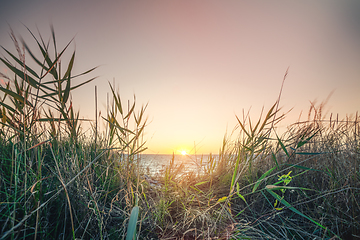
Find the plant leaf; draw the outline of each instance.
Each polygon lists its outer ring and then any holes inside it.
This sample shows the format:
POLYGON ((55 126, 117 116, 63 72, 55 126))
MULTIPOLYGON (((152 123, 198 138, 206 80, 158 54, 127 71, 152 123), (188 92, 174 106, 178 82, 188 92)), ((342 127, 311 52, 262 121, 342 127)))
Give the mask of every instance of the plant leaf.
POLYGON ((226 197, 223 197, 219 199, 218 199, 217 203, 223 202, 227 200, 228 197, 224 196, 226 197))
POLYGON ((24 74, 24 72, 13 66, 6 61, 4 59, 0 58, 1 61, 14 73, 22 79, 26 81, 35 88, 39 87, 38 86, 38 82, 28 75, 24 74))
POLYGON ((277 103, 275 103, 268 112, 266 117, 265 118, 263 123, 261 127, 260 126, 261 131, 265 126, 266 124, 267 126, 267 120, 271 118, 274 114, 273 111, 277 103))
POLYGON ((270 189, 266 187, 266 190, 277 200, 287 207, 295 213, 309 220, 318 226, 326 230, 327 228, 323 226, 319 223, 307 216, 302 213, 293 207, 292 207, 290 203, 289 203, 285 200, 282 198, 277 194, 270 189))
POLYGON ((286 148, 278 136, 276 135, 278 141, 281 147, 287 156, 290 157, 290 156, 287 150, 286 149, 286 148))
POLYGON ((95 78, 92 78, 82 83, 70 88, 72 90, 73 90, 79 87, 92 81, 98 77, 93 77, 95 78))
POLYGON ((274 161, 276 165, 278 170, 280 169, 278 163, 276 156, 273 152, 271 154, 272 158, 274 161))
POLYGON ((204 192, 197 188, 192 186, 189 187, 201 193, 205 193, 204 192))
POLYGON ((252 191, 254 193, 260 184, 262 180, 272 172, 276 167, 274 167, 272 168, 263 174, 255 184, 252 191))
POLYGON ((62 103, 65 104, 66 104, 66 103, 68 99, 70 94, 70 89, 71 91, 70 86, 71 88, 70 80, 71 78, 69 74, 66 86, 64 92, 62 99, 62 103))
POLYGON ((34 106, 30 103, 30 102, 24 99, 25 98, 20 95, 8 89, 6 89, 1 86, 0 87, 0 91, 4 91, 2 92, 6 93, 19 101, 24 104, 25 102, 26 101, 26 104, 32 107, 34 106))
POLYGON ((313 191, 313 189, 304 188, 300 187, 296 187, 284 186, 272 185, 268 185, 267 184, 266 189, 272 190, 270 191, 279 190, 285 189, 294 190, 300 190, 298 189, 302 190, 313 191))
POLYGON ((239 163, 240 162, 240 158, 241 154, 240 153, 240 148, 239 150, 237 160, 235 166, 235 168, 233 174, 230 188, 230 192, 234 191, 233 190, 233 187, 235 183, 235 180, 237 175, 239 163))
POLYGON ((139 211, 139 206, 134 206, 131 212, 130 218, 127 230, 126 240, 132 240, 135 236, 136 232, 136 228, 137 222, 139 211))
POLYGON ((85 75, 89 73, 98 68, 99 67, 95 67, 91 69, 79 74, 72 77, 73 78, 79 77, 80 76, 85 75))
POLYGON ((75 51, 74 51, 70 61, 68 65, 68 67, 66 73, 64 75, 63 79, 65 79, 69 77, 73 67, 75 55, 75 51))
POLYGON ((134 135, 135 135, 135 133, 128 129, 120 127, 118 124, 114 123, 103 117, 102 118, 106 121, 110 124, 110 125, 115 127, 119 129, 123 134, 125 130, 126 131, 134 135))
POLYGON ((240 126, 247 136, 251 139, 251 136, 250 135, 246 130, 244 126, 241 122, 237 116, 236 117, 240 126))
POLYGON ((16 110, 15 109, 8 105, 2 102, 0 102, 0 105, 4 106, 4 107, 10 111, 14 112, 15 114, 16 110))
POLYGON ((202 181, 204 182, 197 183, 193 186, 198 186, 209 182, 210 181, 202 181))
POLYGON ((299 148, 310 141, 320 130, 317 130, 315 133, 303 141, 301 141, 297 144, 297 148, 299 148))
POLYGON ((238 182, 236 186, 237 190, 236 192, 239 197, 247 204, 246 200, 240 193, 239 185, 238 182))
MULTIPOLYGON (((25 64, 22 62, 10 52, 2 46, 1 46, 16 62, 21 66, 22 66, 25 64)), ((39 78, 39 77, 35 71, 34 71, 26 65, 25 66, 26 70, 32 74, 34 76, 38 78, 39 78)))

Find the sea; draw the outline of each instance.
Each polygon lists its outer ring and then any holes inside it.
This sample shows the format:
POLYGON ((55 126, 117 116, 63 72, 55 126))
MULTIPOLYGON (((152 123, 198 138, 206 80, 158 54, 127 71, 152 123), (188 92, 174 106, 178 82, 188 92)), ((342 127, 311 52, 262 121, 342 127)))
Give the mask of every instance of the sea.
MULTIPOLYGON (((195 172, 202 172, 204 167, 204 166, 208 164, 210 158, 210 154, 204 155, 194 155, 186 154, 188 155, 168 154, 141 154, 136 157, 139 162, 140 167, 146 172, 144 173, 151 175, 162 174, 165 170, 171 163, 173 158, 174 159, 173 163, 173 167, 182 167, 182 173, 195 172)), ((212 159, 218 160, 218 155, 211 155, 212 159)))

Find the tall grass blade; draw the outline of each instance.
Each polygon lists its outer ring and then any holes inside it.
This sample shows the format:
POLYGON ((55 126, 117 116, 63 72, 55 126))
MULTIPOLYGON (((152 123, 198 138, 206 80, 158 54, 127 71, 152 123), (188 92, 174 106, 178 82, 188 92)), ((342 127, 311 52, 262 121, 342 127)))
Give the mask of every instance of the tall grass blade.
POLYGON ((4 103, 5 102, 0 102, 0 105, 4 106, 5 108, 14 113, 16 112, 16 110, 10 106, 4 103))
MULTIPOLYGON (((306 139, 304 140, 299 141, 299 143, 298 143, 296 148, 299 148, 309 142, 320 130, 317 130, 315 133, 306 139)), ((301 138, 303 139, 303 137, 301 138)))
POLYGON ((33 105, 27 100, 22 96, 8 89, 4 88, 1 85, 0 87, 0 91, 2 91, 7 94, 11 96, 22 103, 22 104, 26 104, 25 103, 30 106, 33 107, 33 105))
POLYGON ((72 55, 71 59, 68 65, 68 67, 63 77, 63 79, 66 79, 70 77, 70 74, 72 70, 74 62, 75 54, 75 50, 72 55))
POLYGON ((275 163, 278 170, 280 169, 279 166, 276 155, 272 152, 271 151, 271 156, 275 163))
POLYGON ((239 197, 247 204, 247 202, 243 195, 240 194, 240 187, 238 182, 236 185, 237 192, 236 192, 239 197))
POLYGON ((237 116, 236 117, 241 128, 244 132, 249 138, 250 139, 251 139, 251 135, 247 132, 244 126, 241 122, 237 116))
POLYGON ((280 145, 283 151, 284 151, 287 156, 287 157, 291 157, 290 156, 285 146, 279 137, 276 135, 278 142, 280 145))
POLYGON ((71 87, 71 83, 70 79, 71 81, 70 73, 69 73, 66 86, 64 90, 64 93, 62 97, 62 104, 66 104, 67 101, 70 95, 71 87))
POLYGON ((277 101, 271 108, 268 112, 267 115, 264 120, 263 124, 261 126, 259 131, 263 130, 266 125, 267 124, 269 119, 273 117, 276 112, 274 114, 273 111, 274 109, 277 104, 277 101))
MULTIPOLYGON (((326 230, 328 229, 316 221, 309 217, 305 215, 296 209, 289 203, 277 194, 276 193, 272 191, 271 185, 268 185, 265 189, 278 201, 280 202, 291 210, 295 213, 309 220, 318 226, 326 230)), ((283 188, 285 187, 280 187, 283 188)), ((289 188, 288 186, 287 188, 289 188)))
POLYGON ((137 222, 139 211, 139 206, 134 206, 131 212, 130 219, 128 225, 127 231, 126 240, 130 240, 135 239, 136 232, 136 228, 137 222))
MULTIPOLYGON (((8 50, 1 46, 6 53, 10 55, 20 66, 24 66, 24 63, 16 57, 10 52, 8 50)), ((39 78, 39 77, 36 72, 29 67, 25 64, 25 69, 29 72, 34 76, 37 78, 39 78)))
POLYGON ((0 58, 1 61, 13 72, 22 79, 26 81, 34 87, 37 88, 38 86, 38 82, 28 75, 23 72, 25 71, 22 71, 15 67, 11 65, 2 58, 0 58))
POLYGON ((231 183, 230 188, 230 195, 233 192, 234 188, 235 181, 238 173, 238 168, 240 161, 241 158, 240 147, 239 150, 237 158, 235 165, 235 168, 233 174, 231 183))
POLYGON ((272 168, 263 174, 255 184, 252 191, 254 193, 261 183, 263 179, 267 177, 276 167, 274 167, 272 168))
POLYGON ((113 96, 113 98, 115 102, 115 104, 121 115, 122 113, 123 115, 123 111, 121 101, 119 97, 120 96, 117 96, 113 88, 113 87, 109 81, 109 83, 113 96))

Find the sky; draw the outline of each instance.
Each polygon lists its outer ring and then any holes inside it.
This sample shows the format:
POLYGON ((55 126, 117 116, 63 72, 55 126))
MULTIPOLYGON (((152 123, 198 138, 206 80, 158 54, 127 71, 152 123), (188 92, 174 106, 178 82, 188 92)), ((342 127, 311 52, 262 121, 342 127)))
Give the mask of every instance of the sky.
MULTIPOLYGON (((124 103, 135 95, 137 107, 148 104, 146 111, 149 120, 144 137, 148 149, 145 153, 178 153, 183 150, 199 153, 218 153, 225 133, 231 133, 237 123, 236 116, 242 117, 242 112, 250 110, 252 119, 257 119, 263 107, 268 110, 277 100, 285 72, 289 68, 282 92, 280 103, 284 113, 291 109, 283 125, 294 123, 301 112, 306 113, 314 100, 320 103, 330 97, 325 109, 328 115, 337 113, 341 119, 357 112, 360 106, 360 1, 354 0, 337 1, 333 0, 304 1, 274 0, 254 0, 250 1, 238 0, 171 0, 116 1, 68 0, 15 0, 0 3, 0 45, 14 50, 9 34, 9 24, 17 36, 32 41, 23 24, 35 32, 37 26, 44 38, 50 39, 50 23, 54 25, 59 47, 63 47, 75 36, 74 42, 70 47, 70 52, 76 49, 74 73, 80 73, 93 67, 100 66, 89 77, 99 76, 95 81, 73 92, 73 103, 83 117, 94 119, 94 89, 96 84, 98 91, 98 105, 104 117, 107 95, 110 91, 108 82, 115 82, 124 103)), ((1 73, 7 70, 1 65, 1 73)))

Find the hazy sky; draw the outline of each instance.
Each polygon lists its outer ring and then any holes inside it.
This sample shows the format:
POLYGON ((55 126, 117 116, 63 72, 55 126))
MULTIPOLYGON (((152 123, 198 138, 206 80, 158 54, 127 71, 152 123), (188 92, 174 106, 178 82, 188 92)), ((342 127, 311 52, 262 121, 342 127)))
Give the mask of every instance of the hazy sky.
POLYGON ((94 118, 94 85, 98 86, 100 108, 105 116, 106 94, 110 90, 107 82, 115 80, 124 102, 135 94, 138 106, 148 103, 147 114, 150 120, 146 132, 148 153, 175 153, 182 148, 190 150, 196 143, 198 153, 218 152, 226 129, 229 133, 236 125, 235 115, 242 116, 242 111, 250 108, 254 118, 259 115, 263 106, 267 109, 276 101, 286 69, 290 67, 284 87, 280 104, 285 111, 294 108, 287 119, 293 123, 301 111, 307 111, 312 100, 324 101, 334 90, 325 110, 343 117, 360 109, 360 1, 304 0, 300 1, 278 0, 251 1, 173 0, 113 1, 47 0, 19 1, 15 0, 3 2, 0 11, 0 45, 12 49, 7 22, 19 36, 30 39, 23 23, 36 33, 36 25, 47 39, 50 35, 50 22, 54 25, 60 47, 64 47, 69 40, 76 35, 71 51, 76 48, 76 60, 74 72, 80 73, 95 66, 101 65, 90 77, 99 76, 97 80, 74 92, 73 98, 75 106, 81 110, 81 116, 94 118))

